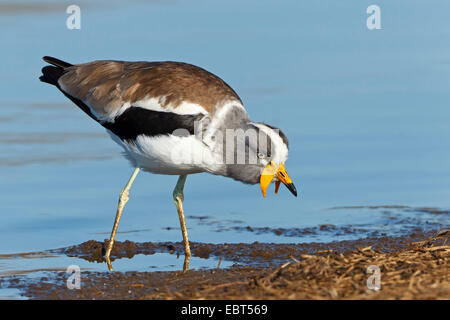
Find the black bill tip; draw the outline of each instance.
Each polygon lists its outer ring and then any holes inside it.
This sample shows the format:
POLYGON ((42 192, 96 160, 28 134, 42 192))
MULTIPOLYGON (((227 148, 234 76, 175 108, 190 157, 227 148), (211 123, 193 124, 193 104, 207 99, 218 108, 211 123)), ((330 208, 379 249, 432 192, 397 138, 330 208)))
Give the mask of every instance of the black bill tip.
POLYGON ((292 194, 296 197, 297 197, 297 191, 293 183, 284 184, 286 185, 286 186, 292 194))

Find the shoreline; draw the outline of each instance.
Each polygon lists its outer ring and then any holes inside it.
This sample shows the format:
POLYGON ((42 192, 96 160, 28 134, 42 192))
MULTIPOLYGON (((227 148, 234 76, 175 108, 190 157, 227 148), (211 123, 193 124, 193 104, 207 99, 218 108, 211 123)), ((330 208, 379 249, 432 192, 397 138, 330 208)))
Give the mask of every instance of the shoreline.
MULTIPOLYGON (((2 287, 20 290, 22 296, 31 299, 301 299, 448 299, 450 295, 450 278, 448 274, 450 253, 450 247, 447 241, 450 235, 447 229, 438 233, 416 232, 400 237, 371 238, 327 243, 273 244, 255 242, 251 244, 216 244, 192 243, 192 252, 194 256, 207 258, 211 256, 220 257, 217 268, 203 270, 142 272, 138 271, 120 272, 100 272, 82 271, 80 290, 68 290, 66 284, 69 274, 61 271, 48 271, 45 276, 31 281, 26 276, 13 276, 0 279, 2 287), (379 268, 381 290, 372 290, 367 287, 370 266, 379 268), (221 259, 232 260, 236 264, 225 269, 220 268, 221 259)), ((126 241, 116 243, 113 258, 132 257, 136 254, 150 254, 169 249, 174 254, 178 254, 182 243, 137 243, 126 241)), ((102 243, 94 241, 88 241, 77 246, 61 249, 65 254, 95 261, 101 253, 102 243)))

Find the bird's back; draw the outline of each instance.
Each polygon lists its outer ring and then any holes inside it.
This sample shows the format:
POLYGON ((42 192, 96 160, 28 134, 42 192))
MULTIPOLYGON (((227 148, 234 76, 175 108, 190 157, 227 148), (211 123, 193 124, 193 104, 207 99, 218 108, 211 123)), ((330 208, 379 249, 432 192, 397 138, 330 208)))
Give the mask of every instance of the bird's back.
POLYGON ((86 103, 94 114, 101 118, 114 114, 126 103, 132 105, 138 101, 151 98, 157 99, 159 104, 163 108, 169 106, 174 110, 185 101, 201 106, 208 114, 213 115, 221 101, 234 100, 241 101, 233 89, 217 76, 199 67, 190 64, 178 62, 132 62, 104 60, 75 65, 64 68, 64 74, 58 79, 58 83, 64 92, 86 103))

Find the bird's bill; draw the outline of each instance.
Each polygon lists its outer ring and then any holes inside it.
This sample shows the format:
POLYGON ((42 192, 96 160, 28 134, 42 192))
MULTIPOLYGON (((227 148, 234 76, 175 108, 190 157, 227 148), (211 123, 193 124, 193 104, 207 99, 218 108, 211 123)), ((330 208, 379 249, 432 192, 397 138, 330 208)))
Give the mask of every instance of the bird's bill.
POLYGON ((260 180, 260 185, 262 192, 263 196, 266 197, 266 191, 268 187, 276 175, 277 179, 275 186, 275 193, 278 193, 279 188, 281 181, 289 189, 294 196, 297 196, 297 192, 295 187, 292 181, 286 171, 283 163, 278 166, 272 161, 265 167, 261 175, 260 180))

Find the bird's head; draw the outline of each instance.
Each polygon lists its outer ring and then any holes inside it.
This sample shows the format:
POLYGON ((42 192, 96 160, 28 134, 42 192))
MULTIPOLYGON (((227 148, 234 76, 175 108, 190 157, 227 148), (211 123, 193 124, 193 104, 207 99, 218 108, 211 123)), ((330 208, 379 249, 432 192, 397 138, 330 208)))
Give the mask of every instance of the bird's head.
POLYGON ((275 193, 277 193, 281 182, 287 187, 294 196, 297 196, 297 191, 285 168, 285 163, 288 156, 288 140, 282 131, 275 127, 262 123, 249 122, 242 127, 244 134, 242 137, 237 136, 237 146, 241 141, 241 145, 245 145, 245 160, 256 159, 256 161, 251 161, 244 164, 236 164, 228 165, 228 170, 227 175, 237 180, 247 183, 254 184, 259 183, 264 197, 266 197, 266 191, 271 183, 275 182, 275 193))
POLYGON ((270 148, 266 148, 269 150, 266 154, 262 153, 258 154, 258 158, 262 158, 261 164, 264 166, 261 172, 259 182, 263 196, 266 197, 266 192, 271 182, 275 182, 275 193, 278 193, 279 187, 282 182, 294 196, 297 196, 297 191, 285 168, 285 163, 288 156, 288 149, 289 145, 288 140, 284 133, 280 129, 264 123, 254 123, 255 126, 266 135, 269 141, 270 148))

